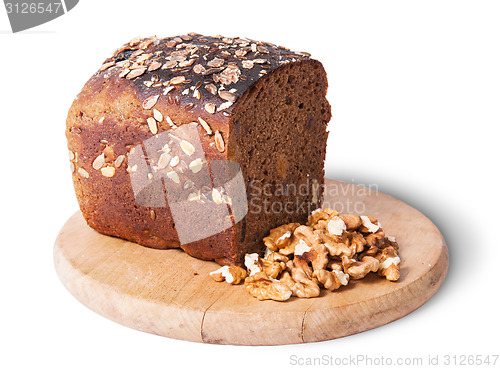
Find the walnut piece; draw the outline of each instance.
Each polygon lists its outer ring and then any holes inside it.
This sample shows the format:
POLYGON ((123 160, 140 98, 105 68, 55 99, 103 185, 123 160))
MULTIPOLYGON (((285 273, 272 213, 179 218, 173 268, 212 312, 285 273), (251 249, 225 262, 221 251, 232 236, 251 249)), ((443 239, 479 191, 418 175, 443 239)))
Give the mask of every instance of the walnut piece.
POLYGON ((361 226, 362 225, 362 221, 360 216, 349 214, 345 215, 340 215, 339 217, 343 220, 346 225, 347 231, 350 231, 355 230, 361 226))
POLYGON ((360 262, 354 259, 350 259, 346 257, 342 257, 342 263, 344 268, 344 272, 350 275, 354 279, 361 279, 365 277, 369 272, 377 272, 379 267, 379 262, 376 258, 368 256, 364 256, 360 262))
POLYGON ((263 241, 266 247, 272 251, 277 251, 288 246, 291 241, 291 237, 296 228, 301 225, 298 223, 289 223, 291 224, 286 224, 279 227, 275 228, 270 231, 270 235, 264 238, 263 241))
POLYGON ((309 215, 307 225, 308 226, 312 227, 317 224, 319 220, 326 220, 330 218, 339 215, 337 214, 339 213, 332 209, 327 208, 325 209, 317 209, 315 210, 309 215))
POLYGON ((379 230, 375 233, 372 233, 366 236, 366 244, 369 246, 374 246, 380 248, 384 248, 385 246, 386 241, 385 234, 384 232, 379 230))
POLYGON ((317 279, 325 288, 331 291, 335 290, 339 288, 343 285, 347 285, 349 280, 349 275, 341 271, 336 270, 330 271, 322 269, 320 270, 315 270, 313 273, 313 277, 317 279))
MULTIPOLYGON (((300 255, 307 261, 311 263, 314 270, 324 269, 328 262, 328 252, 326 247, 321 241, 320 237, 309 227, 305 226, 300 226, 295 229, 294 234, 297 238, 303 240, 306 245, 309 246, 309 250, 300 255)), ((297 250, 295 250, 295 255, 298 255, 297 250)))
POLYGON ((400 262, 400 258, 396 250, 392 246, 388 246, 380 251, 380 253, 375 256, 379 263, 378 274, 384 277, 388 280, 393 281, 397 281, 400 277, 400 268, 399 266, 400 262))
POLYGON ((262 267, 264 273, 271 278, 277 278, 280 273, 286 268, 286 266, 285 262, 273 261, 272 261, 265 259, 259 258, 259 264, 263 266, 262 267))
POLYGON ((231 265, 227 266, 227 265, 222 267, 217 270, 210 273, 210 276, 216 281, 221 282, 225 280, 227 283, 234 284, 239 284, 242 280, 246 278, 247 274, 246 270, 240 267, 231 265))
POLYGON ((259 272, 254 275, 246 278, 244 283, 248 292, 259 300, 266 300, 285 301, 289 299, 292 295, 292 290, 285 284, 278 281, 273 281, 263 272, 259 272))
POLYGON ((365 233, 373 233, 377 232, 380 228, 378 221, 374 218, 370 216, 361 216, 362 225, 358 228, 359 231, 365 233))
POLYGON ((300 298, 306 298, 317 297, 320 293, 320 289, 317 283, 307 276, 303 269, 297 268, 292 269, 292 277, 287 270, 283 273, 280 279, 280 282, 288 287, 292 292, 292 296, 296 296, 300 298))
POLYGON ((306 298, 317 297, 320 293, 320 289, 317 283, 312 280, 312 279, 304 269, 300 268, 293 268, 292 271, 291 278, 296 282, 292 288, 293 295, 302 298, 306 298))
POLYGON ((277 252, 272 252, 267 255, 266 259, 273 262, 283 262, 285 263, 289 261, 289 258, 286 256, 277 252))
POLYGON ((324 230, 316 230, 315 232, 320 238, 322 242, 326 248, 330 256, 335 257, 339 257, 346 256, 350 258, 354 256, 355 251, 351 248, 345 243, 340 241, 336 241, 332 239, 330 235, 324 230))

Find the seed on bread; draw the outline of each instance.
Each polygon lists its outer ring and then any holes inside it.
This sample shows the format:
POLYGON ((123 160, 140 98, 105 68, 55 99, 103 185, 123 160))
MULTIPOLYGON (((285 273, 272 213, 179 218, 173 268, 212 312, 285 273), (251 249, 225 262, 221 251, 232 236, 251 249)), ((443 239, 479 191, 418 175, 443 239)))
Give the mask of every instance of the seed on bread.
POLYGON ((219 91, 219 96, 223 99, 230 102, 235 102, 237 98, 237 96, 233 93, 229 91, 227 91, 221 90, 223 91, 219 91))
POLYGON ((105 156, 104 152, 95 158, 95 159, 92 164, 92 167, 96 170, 100 170, 103 166, 105 163, 105 156))
POLYGON ((149 96, 146 100, 143 101, 142 107, 147 110, 148 110, 154 107, 158 101, 159 97, 159 95, 149 96))
POLYGON ((208 113, 213 114, 215 113, 216 109, 216 108, 215 104, 211 103, 207 103, 206 105, 205 103, 205 109, 208 113))
POLYGON ((85 169, 80 167, 77 171, 79 175, 80 174, 83 178, 89 178, 89 174, 85 169))
POLYGON ((149 117, 148 119, 147 117, 147 123, 152 134, 156 135, 158 133, 158 129, 157 122, 153 117, 149 117))
POLYGON ((140 76, 146 72, 147 68, 145 67, 139 67, 141 68, 134 69, 128 73, 126 75, 126 79, 128 79, 130 80, 140 76))
POLYGON ((208 135, 210 135, 212 134, 212 130, 208 123, 203 119, 200 117, 198 117, 198 120, 200 124, 205 130, 208 135))
POLYGON ((158 122, 162 122, 163 120, 163 114, 159 111, 157 109, 153 109, 153 116, 158 122))
POLYGON ((183 151, 186 155, 190 156, 195 152, 195 148, 192 144, 185 140, 181 140, 180 142, 180 146, 183 151))
POLYGON ((110 178, 114 176, 116 171, 114 167, 110 166, 105 167, 101 168, 101 174, 106 177, 110 178))
POLYGON ((170 80, 170 84, 175 85, 180 84, 185 82, 186 80, 184 76, 178 76, 171 79, 170 80))
POLYGON ((225 145, 224 140, 219 130, 216 130, 215 135, 215 143, 216 147, 219 152, 224 152, 225 150, 225 145))

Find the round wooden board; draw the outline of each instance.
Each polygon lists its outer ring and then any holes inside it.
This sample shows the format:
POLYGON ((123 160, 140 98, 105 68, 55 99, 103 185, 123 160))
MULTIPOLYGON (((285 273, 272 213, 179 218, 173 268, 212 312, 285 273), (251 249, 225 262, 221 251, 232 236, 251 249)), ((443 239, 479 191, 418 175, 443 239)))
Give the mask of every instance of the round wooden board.
POLYGON ((102 235, 89 228, 79 212, 72 216, 63 227, 55 243, 54 260, 56 270, 65 287, 82 303, 94 311, 118 323, 142 331, 177 339, 199 342, 240 345, 279 345, 328 340, 365 331, 389 323, 410 313, 430 299, 443 283, 448 267, 448 251, 444 239, 434 224, 417 210, 391 196, 347 183, 327 180, 324 207, 333 207, 344 213, 358 211, 363 214, 369 214, 380 220, 386 233, 396 237, 400 245, 401 263, 401 279, 397 282, 390 282, 372 273, 362 280, 354 281, 334 292, 323 291, 319 297, 310 299, 292 298, 285 302, 259 301, 247 293, 243 285, 232 286, 226 283, 215 283, 208 274, 218 268, 218 264, 192 258, 180 250, 155 250, 116 238, 102 235))

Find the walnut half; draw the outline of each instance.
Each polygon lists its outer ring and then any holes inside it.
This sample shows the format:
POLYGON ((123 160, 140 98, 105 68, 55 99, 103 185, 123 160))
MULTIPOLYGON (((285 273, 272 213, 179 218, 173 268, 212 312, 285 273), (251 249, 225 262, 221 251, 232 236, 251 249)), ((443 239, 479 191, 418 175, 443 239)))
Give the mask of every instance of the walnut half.
POLYGON ((263 272, 259 272, 254 275, 246 278, 244 283, 248 292, 259 300, 266 300, 285 301, 289 299, 292 295, 292 291, 287 285, 276 280, 272 280, 263 272))
POLYGON ((313 273, 313 277, 315 277, 321 285, 325 288, 331 291, 335 290, 339 288, 348 284, 349 279, 349 275, 341 271, 334 270, 330 271, 322 269, 323 270, 315 270, 313 273))

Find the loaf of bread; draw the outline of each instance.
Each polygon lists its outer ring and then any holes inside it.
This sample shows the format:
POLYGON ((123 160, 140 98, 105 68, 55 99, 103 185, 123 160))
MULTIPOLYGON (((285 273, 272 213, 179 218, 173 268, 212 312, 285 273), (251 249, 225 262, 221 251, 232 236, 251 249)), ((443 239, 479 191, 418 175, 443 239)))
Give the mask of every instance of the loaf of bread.
POLYGON ((66 130, 75 190, 81 211, 89 226, 101 233, 122 238, 146 246, 159 249, 180 248, 194 257, 226 264, 242 265, 246 253, 263 253, 265 247, 262 240, 273 228, 286 223, 306 221, 310 212, 320 206, 324 181, 324 164, 327 136, 327 124, 331 116, 330 105, 326 99, 327 79, 322 64, 305 53, 293 52, 286 48, 245 38, 210 37, 192 33, 176 37, 135 39, 118 49, 85 84, 69 111, 66 130))

